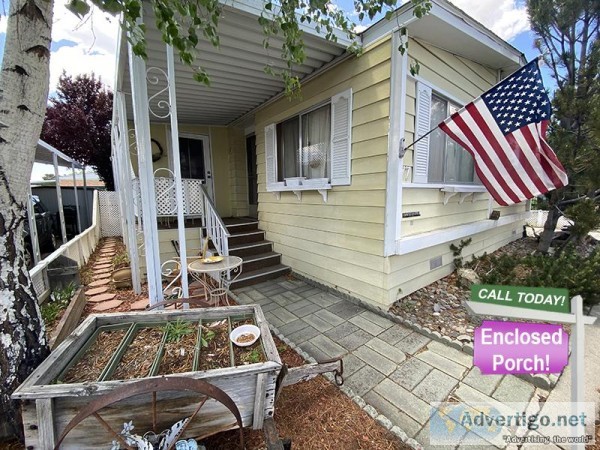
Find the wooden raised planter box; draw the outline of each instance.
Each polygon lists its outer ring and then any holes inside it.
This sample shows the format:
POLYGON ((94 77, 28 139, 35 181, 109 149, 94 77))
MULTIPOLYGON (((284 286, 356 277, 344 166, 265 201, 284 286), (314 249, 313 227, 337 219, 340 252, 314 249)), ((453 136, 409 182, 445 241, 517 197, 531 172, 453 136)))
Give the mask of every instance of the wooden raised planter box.
MULTIPOLYGON (((276 379, 282 366, 279 356, 260 306, 249 305, 201 309, 91 315, 69 336, 65 339, 13 394, 13 398, 21 401, 27 449, 52 449, 68 423, 80 409, 92 400, 119 387, 137 382, 142 378, 149 379, 172 375, 164 370, 176 366, 178 376, 201 379, 225 391, 238 407, 244 427, 262 428, 264 420, 273 416, 276 379), (261 329, 261 336, 257 343, 245 350, 232 345, 228 334, 232 326, 251 321, 261 329), (168 347, 173 343, 166 342, 167 323, 185 323, 193 327, 195 333, 182 339, 188 341, 188 352, 168 347), (133 369, 124 370, 128 363, 128 351, 135 351, 136 336, 147 333, 143 364, 136 363, 133 369), (222 357, 225 367, 200 370, 214 363, 206 362, 218 352, 226 352, 229 357, 222 357), (225 323, 227 328, 227 340, 219 339, 221 346, 217 349, 206 341, 223 335, 212 331, 222 328, 225 323), (185 356, 185 363, 177 362, 177 355, 185 356), (126 379, 128 375, 139 378, 126 379)), ((152 397, 139 395, 119 402, 101 415, 113 430, 121 431, 124 423, 132 421, 136 432, 141 434, 152 429, 152 397)), ((208 399, 184 434, 190 437, 206 436, 236 427, 236 420, 224 404, 208 399)), ((191 414, 198 405, 198 394, 170 392, 157 394, 158 432, 191 414)), ((93 418, 87 418, 69 433, 60 448, 68 449, 108 449, 114 437, 93 418)))

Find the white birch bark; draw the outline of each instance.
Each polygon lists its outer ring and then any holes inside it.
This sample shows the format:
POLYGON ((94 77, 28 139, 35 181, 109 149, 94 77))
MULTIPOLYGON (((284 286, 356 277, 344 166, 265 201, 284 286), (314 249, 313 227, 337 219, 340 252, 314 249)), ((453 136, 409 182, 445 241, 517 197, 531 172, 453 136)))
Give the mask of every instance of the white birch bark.
POLYGON ((0 79, 0 172, 0 410, 8 424, 18 436, 22 435, 18 405, 10 400, 10 395, 15 389, 47 355, 47 348, 44 327, 36 297, 24 259, 23 227, 25 220, 28 189, 37 141, 40 135, 44 118, 49 85, 49 64, 53 0, 11 0, 7 26, 7 35, 0 79))

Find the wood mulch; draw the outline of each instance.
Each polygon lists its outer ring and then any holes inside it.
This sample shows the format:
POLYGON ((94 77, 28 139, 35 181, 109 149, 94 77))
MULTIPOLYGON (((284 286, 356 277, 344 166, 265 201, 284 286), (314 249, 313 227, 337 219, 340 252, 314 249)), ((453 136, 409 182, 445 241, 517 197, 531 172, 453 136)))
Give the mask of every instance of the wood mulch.
POLYGON ((177 373, 191 372, 193 369, 195 350, 197 342, 197 334, 195 332, 184 336, 178 341, 166 342, 164 348, 162 357, 159 368, 158 375, 179 374, 177 373))
POLYGON ((99 334, 95 342, 91 345, 78 362, 69 369, 61 381, 64 383, 80 383, 88 381, 96 381, 99 377, 116 350, 125 335, 126 330, 117 330, 113 331, 104 331, 99 334))
POLYGON ((230 367, 231 362, 230 358, 229 343, 229 333, 227 320, 222 320, 202 325, 202 338, 204 341, 200 353, 200 359, 199 370, 208 370, 212 369, 230 367))
POLYGON ((139 330, 125 352, 112 377, 113 380, 121 380, 146 377, 148 375, 161 341, 163 333, 159 327, 147 327, 139 330))
MULTIPOLYGON (((307 450, 354 450, 363 449, 368 450, 411 449, 376 422, 335 386, 321 375, 312 380, 285 387, 275 405, 275 422, 280 436, 292 439, 292 448, 307 450)), ((238 433, 234 430, 216 435, 202 441, 208 448, 224 450, 238 448, 238 433)), ((292 367, 305 364, 303 358, 276 337, 274 337, 282 361, 292 367)), ((262 430, 245 429, 246 449, 251 450, 265 449, 265 444, 262 430)))

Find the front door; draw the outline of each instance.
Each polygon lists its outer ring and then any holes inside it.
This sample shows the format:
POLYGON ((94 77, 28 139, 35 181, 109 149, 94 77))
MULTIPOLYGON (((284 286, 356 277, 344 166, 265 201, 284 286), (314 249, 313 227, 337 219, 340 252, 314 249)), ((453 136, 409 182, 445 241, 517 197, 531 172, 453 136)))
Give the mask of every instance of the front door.
POLYGON ((204 136, 184 134, 180 134, 179 141, 179 145, 181 169, 181 178, 202 179, 207 191, 211 199, 214 201, 214 190, 212 164, 211 154, 208 136, 204 136))
POLYGON ((249 212, 249 216, 254 217, 258 217, 257 212, 258 199, 257 178, 256 144, 256 135, 251 135, 246 138, 247 165, 248 181, 248 192, 249 212))

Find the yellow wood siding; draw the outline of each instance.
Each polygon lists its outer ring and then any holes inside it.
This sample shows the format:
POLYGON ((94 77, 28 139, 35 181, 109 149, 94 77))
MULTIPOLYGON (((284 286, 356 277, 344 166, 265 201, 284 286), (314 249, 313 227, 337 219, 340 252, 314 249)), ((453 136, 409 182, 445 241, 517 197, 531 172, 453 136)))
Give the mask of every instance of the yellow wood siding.
MULTIPOLYGON (((449 274, 454 270, 452 253, 449 247, 451 243, 449 242, 407 254, 386 258, 386 289, 389 294, 386 304, 390 304, 399 298, 403 297, 449 274), (430 259, 442 256, 442 266, 433 270, 430 269, 430 259)), ((480 256, 485 252, 489 253, 521 236, 521 222, 514 223, 472 235, 472 242, 464 248, 462 254, 465 260, 470 260, 472 255, 480 256)), ((454 241, 457 245, 460 240, 454 241)))
MULTIPOLYGON (((418 76, 431 85, 434 91, 439 90, 457 99, 465 104, 473 100, 494 85, 497 81, 495 71, 481 65, 411 38, 409 45, 409 58, 411 62, 418 61, 420 68, 418 76)), ((488 192, 475 194, 474 202, 472 196, 459 205, 459 195, 452 197, 445 206, 443 203, 444 195, 438 188, 419 188, 412 187, 403 189, 403 212, 418 211, 422 214, 418 217, 406 218, 402 220, 401 231, 403 237, 488 219, 489 196, 488 192)), ((405 137, 407 144, 414 141, 416 101, 416 80, 410 76, 407 81, 406 98, 406 128, 405 137)), ((526 207, 524 203, 508 208, 504 208, 494 204, 493 209, 500 210, 502 216, 525 211, 526 207)), ((413 149, 406 152, 403 162, 405 167, 413 167, 413 149)), ((410 183, 412 179, 408 176, 402 181, 410 183)), ((408 175, 412 172, 404 172, 408 175)))
POLYGON ((256 114, 258 179, 259 187, 259 219, 261 229, 265 230, 267 239, 273 241, 275 250, 283 254, 283 263, 291 266, 295 271, 364 300, 381 304, 389 297, 384 288, 383 226, 384 222, 389 120, 389 103, 392 42, 388 39, 366 49, 361 57, 348 60, 304 85, 301 100, 282 99, 262 109, 256 114), (334 95, 349 88, 353 90, 351 186, 334 186, 328 193, 327 203, 316 191, 304 191, 300 201, 292 192, 282 192, 280 200, 272 193, 266 191, 265 170, 264 127, 271 123, 278 123, 330 98, 334 95))

